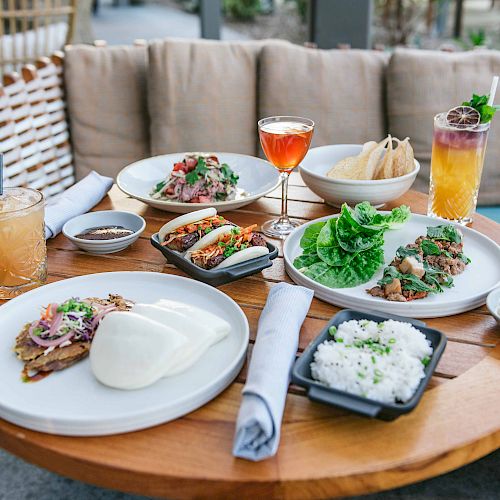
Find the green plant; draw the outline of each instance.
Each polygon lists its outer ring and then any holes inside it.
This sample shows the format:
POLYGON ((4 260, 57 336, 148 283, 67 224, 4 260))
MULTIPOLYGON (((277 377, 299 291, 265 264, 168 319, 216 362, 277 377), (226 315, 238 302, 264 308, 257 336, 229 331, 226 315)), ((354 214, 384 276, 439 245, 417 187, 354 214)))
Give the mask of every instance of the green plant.
POLYGON ((471 44, 473 47, 482 46, 486 45, 486 35, 485 30, 481 28, 477 31, 472 31, 472 29, 469 33, 469 40, 471 44))
POLYGON ((223 0, 223 6, 225 14, 238 19, 245 20, 250 20, 254 18, 260 11, 260 0, 223 0))

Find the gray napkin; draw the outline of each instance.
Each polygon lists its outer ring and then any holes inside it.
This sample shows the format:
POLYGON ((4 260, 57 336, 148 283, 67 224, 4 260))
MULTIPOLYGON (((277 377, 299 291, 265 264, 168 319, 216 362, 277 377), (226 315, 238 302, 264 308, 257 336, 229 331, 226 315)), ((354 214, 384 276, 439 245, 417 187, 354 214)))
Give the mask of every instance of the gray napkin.
POLYGON ((257 461, 273 456, 278 449, 281 424, 290 377, 290 372, 298 347, 299 331, 309 309, 313 296, 313 291, 303 287, 280 283, 271 290, 259 320, 258 331, 249 367, 246 384, 243 390, 243 397, 236 425, 236 431, 232 455, 250 460, 257 461))
POLYGON ((86 213, 101 201, 113 185, 113 179, 108 177, 102 176, 93 170, 83 179, 75 184, 59 195, 49 200, 45 208, 45 239, 56 237, 60 233, 64 224, 73 217, 86 213))

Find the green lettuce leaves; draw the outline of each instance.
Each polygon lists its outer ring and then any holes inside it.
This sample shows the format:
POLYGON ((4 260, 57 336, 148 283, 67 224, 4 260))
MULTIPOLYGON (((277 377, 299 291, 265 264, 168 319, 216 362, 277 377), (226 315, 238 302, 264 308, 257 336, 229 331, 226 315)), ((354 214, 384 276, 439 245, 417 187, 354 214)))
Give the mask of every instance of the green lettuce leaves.
POLYGON ((378 213, 376 209, 367 202, 363 202, 351 209, 346 203, 342 206, 340 215, 326 221, 318 222, 307 227, 300 242, 303 254, 295 259, 294 266, 310 278, 330 288, 344 288, 357 286, 370 280, 384 262, 383 247, 384 240, 383 235, 386 230, 399 228, 411 217, 409 207, 403 206, 394 209, 388 214, 378 213))

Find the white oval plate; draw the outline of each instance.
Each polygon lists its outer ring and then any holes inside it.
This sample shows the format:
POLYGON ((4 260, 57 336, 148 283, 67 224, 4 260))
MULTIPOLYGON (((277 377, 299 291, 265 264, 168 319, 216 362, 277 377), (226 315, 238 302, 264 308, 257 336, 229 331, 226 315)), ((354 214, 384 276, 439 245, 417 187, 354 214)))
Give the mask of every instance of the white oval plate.
POLYGON ((213 206, 220 212, 235 210, 244 206, 260 198, 277 188, 280 184, 279 172, 272 165, 265 160, 250 156, 232 153, 214 153, 221 163, 227 163, 239 177, 237 187, 244 190, 248 195, 234 200, 210 203, 186 203, 151 199, 150 193, 154 185, 167 177, 176 162, 182 161, 186 153, 175 153, 148 158, 131 164, 123 169, 117 176, 117 185, 124 193, 145 203, 161 210, 178 213, 185 213, 213 206))
POLYGON ((159 273, 137 272, 112 272, 77 277, 50 284, 24 294, 0 307, 0 380, 0 418, 33 430, 61 435, 84 436, 106 435, 139 430, 178 418, 200 407, 215 397, 233 381, 244 363, 249 336, 248 321, 239 306, 226 295, 212 287, 191 279, 159 273), (23 365, 16 357, 12 350, 16 336, 24 324, 38 317, 41 306, 52 301, 59 302, 71 297, 106 296, 110 293, 117 293, 135 302, 150 303, 163 298, 184 301, 219 315, 231 324, 230 335, 208 350, 196 365, 186 372, 173 377, 165 378, 142 390, 124 391, 110 388, 99 383, 92 374, 88 358, 62 371, 53 373, 46 378, 34 383, 23 383, 20 376, 23 365))
POLYGON ((426 318, 448 316, 470 310, 483 305, 489 292, 500 284, 500 247, 492 240, 476 231, 466 227, 459 226, 464 235, 464 252, 471 260, 463 274, 454 277, 454 287, 439 294, 405 303, 393 302, 380 298, 370 296, 365 290, 374 286, 381 277, 384 269, 392 260, 398 247, 414 242, 418 236, 425 235, 427 226, 435 226, 443 223, 437 219, 422 215, 413 214, 410 220, 402 229, 389 231, 384 234, 384 265, 369 282, 352 288, 334 289, 324 286, 305 276, 293 267, 293 260, 302 253, 299 243, 306 227, 316 222, 329 219, 329 216, 314 220, 295 229, 285 241, 284 254, 286 271, 293 281, 314 290, 315 296, 325 301, 338 306, 373 310, 418 318, 426 318))

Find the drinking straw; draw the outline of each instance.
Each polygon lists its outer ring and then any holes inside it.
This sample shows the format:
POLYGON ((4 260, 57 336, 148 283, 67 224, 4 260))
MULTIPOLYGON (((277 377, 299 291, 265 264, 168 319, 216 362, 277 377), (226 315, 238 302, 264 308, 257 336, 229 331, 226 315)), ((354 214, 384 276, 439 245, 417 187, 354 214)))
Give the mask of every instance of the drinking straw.
POLYGON ((489 96, 488 103, 489 106, 492 106, 494 101, 495 96, 499 80, 499 76, 494 76, 492 82, 489 96))
POLYGON ((3 153, 0 153, 0 196, 4 195, 3 194, 3 153))

